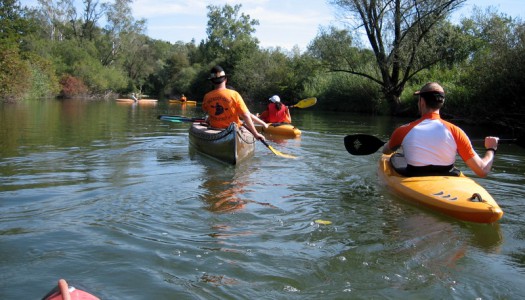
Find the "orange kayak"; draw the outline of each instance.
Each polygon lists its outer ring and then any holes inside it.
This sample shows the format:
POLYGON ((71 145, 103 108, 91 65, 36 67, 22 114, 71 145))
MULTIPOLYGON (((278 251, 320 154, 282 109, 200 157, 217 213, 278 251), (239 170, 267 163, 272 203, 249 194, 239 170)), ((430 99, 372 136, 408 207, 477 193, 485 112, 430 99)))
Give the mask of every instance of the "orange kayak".
POLYGON ((159 101, 156 99, 140 99, 136 101, 132 99, 121 98, 115 100, 119 103, 128 103, 149 104, 155 104, 159 101))
POLYGON ((44 296, 43 300, 61 300, 65 299, 78 300, 99 300, 101 299, 87 292, 70 285, 64 279, 60 279, 57 286, 53 289, 46 295, 44 296))

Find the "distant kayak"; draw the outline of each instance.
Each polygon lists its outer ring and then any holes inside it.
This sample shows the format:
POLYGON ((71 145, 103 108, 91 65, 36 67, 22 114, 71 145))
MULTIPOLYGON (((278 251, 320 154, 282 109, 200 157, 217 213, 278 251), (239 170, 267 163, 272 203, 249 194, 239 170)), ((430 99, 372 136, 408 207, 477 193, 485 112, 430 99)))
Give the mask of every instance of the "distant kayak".
POLYGON ((285 123, 268 123, 268 128, 264 128, 262 125, 256 124, 255 126, 258 132, 265 134, 275 135, 276 136, 290 138, 295 138, 300 136, 301 135, 301 131, 296 127, 291 124, 285 123))
POLYGON ((191 100, 182 101, 180 100, 172 99, 167 101, 171 104, 183 104, 196 105, 197 101, 191 100))
POLYGON ((87 292, 69 285, 63 278, 58 281, 58 285, 42 298, 42 300, 99 300, 101 299, 87 292))
POLYGON ((391 162, 391 155, 383 155, 379 161, 379 176, 390 190, 403 198, 461 220, 480 223, 492 223, 498 221, 503 216, 503 212, 497 203, 489 193, 472 179, 467 177, 461 173, 457 176, 447 175, 408 177, 401 175, 402 168, 406 167, 406 162, 402 156, 400 162, 395 164, 396 170, 391 162))
POLYGON ((119 98, 121 99, 116 99, 117 102, 122 103, 130 103, 147 104, 155 104, 159 101, 156 99, 140 99, 136 101, 132 99, 124 98, 119 98))

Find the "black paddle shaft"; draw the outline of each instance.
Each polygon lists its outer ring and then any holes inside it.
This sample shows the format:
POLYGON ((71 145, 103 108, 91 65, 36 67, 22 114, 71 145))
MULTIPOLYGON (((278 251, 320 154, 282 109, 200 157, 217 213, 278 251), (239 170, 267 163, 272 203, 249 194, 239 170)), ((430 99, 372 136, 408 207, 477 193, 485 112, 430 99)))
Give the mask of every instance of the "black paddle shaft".
MULTIPOLYGON (((350 154, 355 155, 368 155, 374 153, 386 143, 378 138, 374 136, 365 134, 346 135, 344 139, 344 144, 346 149, 350 154)), ((499 139, 499 144, 506 144, 515 143, 520 146, 520 141, 517 139, 499 139)), ((472 142, 481 142, 485 140, 480 139, 480 140, 473 139, 472 142)))

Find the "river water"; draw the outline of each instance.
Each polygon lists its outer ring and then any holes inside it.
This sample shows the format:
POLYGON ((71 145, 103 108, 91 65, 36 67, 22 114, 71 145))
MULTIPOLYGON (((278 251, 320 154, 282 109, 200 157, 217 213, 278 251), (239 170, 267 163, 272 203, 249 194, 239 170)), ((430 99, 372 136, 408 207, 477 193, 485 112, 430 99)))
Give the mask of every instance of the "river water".
MULTIPOLYGON (((377 172, 378 153, 366 156, 353 156, 346 152, 342 141, 346 134, 369 133, 386 140, 394 128, 408 120, 317 111, 315 107, 291 111, 294 123, 303 133, 300 139, 268 140, 279 151, 297 156, 296 160, 278 157, 259 142, 254 157, 239 166, 228 166, 194 152, 188 145, 188 123, 168 123, 157 120, 157 114, 174 114, 195 117, 203 116, 199 107, 172 105, 126 105, 109 101, 49 100, 0 105, 0 299, 40 299, 62 278, 77 284, 103 299, 489 299, 523 299, 525 292, 525 209, 523 185, 525 181, 525 150, 516 145, 503 145, 499 147, 493 172, 486 179, 476 178, 497 200, 506 215, 497 223, 489 225, 465 223, 410 204, 394 196, 378 183, 377 172), (316 220, 331 221, 329 225, 317 224, 316 220)), ((473 129, 465 129, 472 137, 484 135, 473 129)), ((481 153, 483 145, 475 145, 481 153)))

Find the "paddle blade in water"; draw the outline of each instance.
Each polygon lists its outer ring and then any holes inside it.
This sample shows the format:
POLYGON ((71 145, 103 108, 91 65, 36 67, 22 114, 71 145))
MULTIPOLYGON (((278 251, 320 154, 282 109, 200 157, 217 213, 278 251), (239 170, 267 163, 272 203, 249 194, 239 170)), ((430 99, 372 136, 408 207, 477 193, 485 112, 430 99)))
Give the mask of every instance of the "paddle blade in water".
POLYGON ((264 140, 260 140, 261 142, 275 154, 282 157, 295 159, 296 157, 292 155, 288 154, 285 154, 277 150, 271 146, 265 141, 264 140))
POLYGON ((295 159, 296 158, 298 157, 288 154, 286 154, 276 150, 271 146, 269 146, 270 150, 277 155, 282 157, 295 159))
POLYGON ((386 143, 376 137, 371 135, 361 134, 356 134, 354 135, 349 135, 344 138, 344 144, 346 149, 350 154, 355 155, 368 155, 374 153, 381 147, 386 143))

